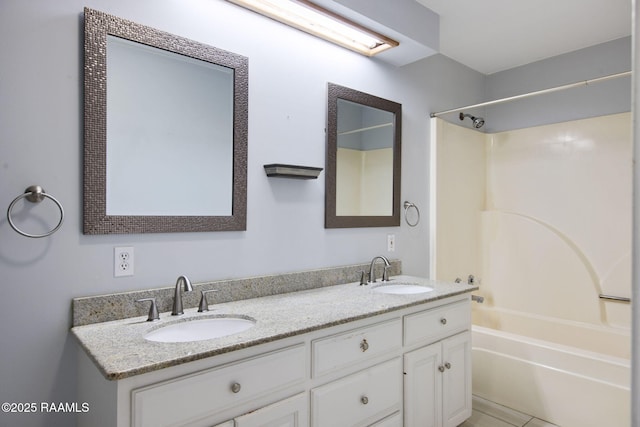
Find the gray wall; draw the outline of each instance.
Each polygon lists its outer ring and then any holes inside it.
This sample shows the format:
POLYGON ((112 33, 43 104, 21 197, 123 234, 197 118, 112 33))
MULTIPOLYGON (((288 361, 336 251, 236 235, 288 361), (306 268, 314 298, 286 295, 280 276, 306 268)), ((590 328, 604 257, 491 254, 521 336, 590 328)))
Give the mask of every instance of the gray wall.
MULTIPOLYGON (((466 109, 463 112, 485 118, 485 124, 479 131, 490 133, 536 126, 631 111, 631 76, 618 78, 545 94, 530 97, 489 106, 466 109)), ((631 37, 625 37, 597 45, 485 76, 484 83, 484 101, 492 101, 599 78, 629 71, 631 70, 631 37)), ((470 127, 472 122, 468 119, 461 122, 457 113, 442 114, 441 118, 450 122, 470 127)), ((474 104, 472 103, 447 103, 448 107, 437 111, 441 111, 474 104)))
MULTIPOLYGON (((2 293, 0 301, 0 402, 78 402, 75 385, 77 346, 68 332, 72 297, 173 285, 178 274, 187 274, 194 282, 292 271, 364 262, 381 253, 402 260, 405 273, 428 276, 428 215, 429 113, 475 103, 497 95, 502 83, 497 75, 486 77, 439 54, 400 68, 365 58, 259 16, 221 0, 154 1, 150 0, 64 0, 1 0, 0 7, 0 204, 4 208, 30 184, 40 184, 65 205, 66 219, 62 229, 47 239, 26 239, 13 231, 5 219, 0 219, 0 266, 2 293), (86 6, 247 56, 250 70, 249 121, 248 219, 246 232, 89 236, 82 235, 82 9, 86 6), (325 167, 326 83, 332 82, 399 102, 403 105, 402 200, 409 200, 419 205, 423 217, 419 226, 324 230, 324 173, 318 180, 303 181, 266 178, 262 164, 282 162, 325 167), (135 247, 135 277, 113 278, 113 246, 135 247), (396 253, 386 253, 386 235, 396 234, 396 253)), ((74 426, 74 415, 36 414, 12 415, 0 413, 0 426, 74 426)), ((51 206, 29 207, 24 217, 37 219, 30 226, 35 233, 57 221, 51 206)), ((531 77, 514 79, 507 89, 520 93, 532 89, 525 82, 549 83, 536 72, 531 77)), ((571 59, 559 68, 570 69, 571 59)))
MULTIPOLYGON (((484 76, 438 55, 402 70, 350 52, 220 0, 155 1, 103 0, 4 0, 0 2, 0 178, 0 205, 4 208, 29 185, 38 183, 63 203, 67 220, 57 234, 45 239, 28 239, 15 233, 4 219, 0 219, 0 268, 2 287, 0 302, 0 402, 73 402, 79 399, 76 395, 76 344, 68 332, 72 297, 173 285, 178 275, 187 274, 194 282, 292 271, 365 262, 379 253, 402 259, 406 273, 428 276, 428 222, 427 213, 429 112, 444 107, 447 102, 481 102, 484 76), (89 236, 82 235, 82 9, 86 6, 247 56, 250 68, 248 198, 248 223, 246 232, 89 236), (304 181, 267 178, 261 165, 279 162, 325 167, 326 84, 332 82, 403 103, 403 175, 402 198, 414 201, 423 210, 423 220, 417 228, 402 227, 328 230, 324 229, 324 173, 318 180, 304 181), (135 247, 135 277, 113 278, 113 246, 135 247), (396 253, 386 253, 386 235, 396 234, 396 253)), ((0 426, 73 426, 74 415, 35 414, 9 415, 0 412, 0 426)), ((27 226, 36 233, 55 222, 57 213, 44 205, 30 208, 27 217, 40 219, 27 226)))
MULTIPOLYGON (((630 111, 631 105, 631 80, 629 76, 537 96, 484 108, 477 113, 486 118, 484 132, 495 132, 528 127, 630 111)), ((486 92, 487 100, 499 99, 624 72, 631 70, 631 36, 594 46, 486 76, 486 92)))

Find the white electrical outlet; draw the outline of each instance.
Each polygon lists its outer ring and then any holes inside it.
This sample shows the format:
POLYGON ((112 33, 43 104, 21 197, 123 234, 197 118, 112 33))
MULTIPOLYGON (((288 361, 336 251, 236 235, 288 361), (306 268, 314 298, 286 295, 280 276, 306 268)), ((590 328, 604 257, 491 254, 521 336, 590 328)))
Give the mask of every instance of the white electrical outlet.
POLYGON ((134 274, 134 247, 114 247, 114 277, 133 276, 134 274))
POLYGON ((393 234, 389 234, 387 237, 387 251, 390 252, 394 252, 395 250, 395 235, 393 234))

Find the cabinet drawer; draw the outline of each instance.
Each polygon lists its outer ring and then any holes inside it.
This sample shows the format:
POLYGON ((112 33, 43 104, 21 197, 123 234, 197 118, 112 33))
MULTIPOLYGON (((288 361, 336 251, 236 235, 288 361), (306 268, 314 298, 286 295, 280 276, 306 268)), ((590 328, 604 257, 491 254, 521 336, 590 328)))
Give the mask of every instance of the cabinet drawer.
POLYGON ((402 397, 402 366, 400 357, 388 361, 311 390, 312 422, 312 427, 337 426, 366 426, 400 409, 402 397))
POLYGON ((353 330, 326 338, 316 340, 312 342, 312 356, 313 376, 317 377, 332 371, 360 363, 393 350, 401 348, 402 344, 402 324, 400 319, 393 320, 358 329, 353 330))
POLYGON ((404 344, 407 346, 420 343, 427 344, 433 342, 462 331, 469 329, 471 322, 471 308, 469 299, 433 309, 405 316, 404 321, 404 344))
POLYGON ((305 427, 309 426, 308 398, 306 393, 301 393, 295 396, 248 413, 235 419, 235 427, 305 427))
POLYGON ((394 414, 383 419, 371 425, 370 427, 403 427, 402 420, 402 416, 399 411, 394 414))
POLYGON ((132 391, 132 417, 134 427, 154 427, 170 425, 179 425, 205 418, 213 413, 239 405, 270 393, 300 383, 301 387, 306 377, 304 345, 301 344, 216 368, 141 388, 132 391))

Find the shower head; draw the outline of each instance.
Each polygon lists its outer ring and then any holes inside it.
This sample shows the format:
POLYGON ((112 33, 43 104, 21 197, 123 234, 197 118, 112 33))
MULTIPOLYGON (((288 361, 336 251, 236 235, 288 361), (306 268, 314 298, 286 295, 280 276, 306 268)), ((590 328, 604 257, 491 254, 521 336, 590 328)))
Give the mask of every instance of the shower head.
POLYGON ((484 119, 480 117, 475 117, 469 114, 465 114, 461 112, 459 115, 460 120, 464 120, 465 117, 469 117, 472 121, 474 128, 478 129, 482 127, 485 123, 484 119))

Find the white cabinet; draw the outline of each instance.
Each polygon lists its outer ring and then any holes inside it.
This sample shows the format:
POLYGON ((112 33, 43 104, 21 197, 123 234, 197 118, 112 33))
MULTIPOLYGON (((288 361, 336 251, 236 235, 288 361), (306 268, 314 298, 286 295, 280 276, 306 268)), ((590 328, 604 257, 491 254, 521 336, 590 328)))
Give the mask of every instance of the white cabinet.
POLYGON ((404 355, 404 368, 405 372, 404 381, 404 422, 406 427, 455 427, 471 416, 471 339, 470 332, 466 331, 445 339, 439 342, 419 348, 404 355))
POLYGON ((408 427, 455 427, 471 416, 471 336, 469 331, 471 323, 471 314, 470 299, 462 300, 431 309, 404 315, 404 344, 406 351, 404 357, 404 425, 408 427))
POLYGON ((471 415, 470 304, 468 293, 376 315, 198 360, 114 381, 106 381, 85 354, 81 357, 79 372, 79 398, 92 402, 91 411, 78 416, 78 427, 212 427, 330 427, 339 426, 362 427, 451 427, 459 425, 471 415))

